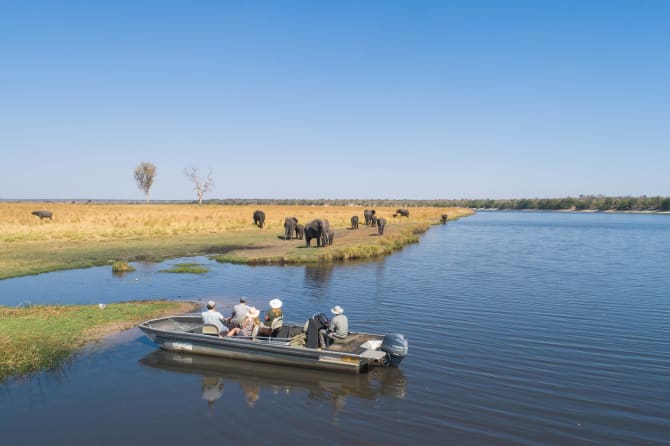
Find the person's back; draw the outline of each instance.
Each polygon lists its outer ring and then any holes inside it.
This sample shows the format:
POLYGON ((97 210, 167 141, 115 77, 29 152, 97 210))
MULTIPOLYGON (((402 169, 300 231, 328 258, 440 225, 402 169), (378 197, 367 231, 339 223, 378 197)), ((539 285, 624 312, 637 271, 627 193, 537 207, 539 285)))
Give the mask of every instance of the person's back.
POLYGON ((233 324, 239 325, 240 323, 248 313, 250 307, 246 303, 246 298, 243 296, 238 304, 234 305, 230 321, 233 324))
POLYGON ((201 313, 203 323, 208 324, 212 324, 218 327, 219 333, 225 332, 229 329, 223 325, 224 316, 220 312, 216 311, 215 307, 215 303, 213 301, 209 301, 207 305, 207 311, 201 313))
POLYGON ((330 323, 330 327, 333 333, 333 336, 339 338, 345 338, 349 334, 348 323, 348 319, 346 315, 342 314, 338 314, 331 319, 330 323))

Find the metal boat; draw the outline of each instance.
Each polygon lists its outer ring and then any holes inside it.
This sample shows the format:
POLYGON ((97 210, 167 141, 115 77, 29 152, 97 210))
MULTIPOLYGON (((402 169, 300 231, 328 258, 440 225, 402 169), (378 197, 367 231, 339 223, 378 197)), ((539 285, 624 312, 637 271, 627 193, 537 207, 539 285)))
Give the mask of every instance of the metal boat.
POLYGON ((260 336, 246 337, 240 336, 224 337, 218 336, 218 330, 211 333, 209 324, 204 324, 200 315, 185 315, 159 318, 144 322, 138 326, 149 338, 163 349, 170 351, 212 356, 224 359, 242 360, 341 372, 364 373, 375 367, 397 366, 408 353, 408 342, 404 335, 396 333, 386 335, 352 332, 346 338, 323 349, 307 347, 315 345, 314 332, 304 330, 307 324, 283 324, 273 336, 260 336))

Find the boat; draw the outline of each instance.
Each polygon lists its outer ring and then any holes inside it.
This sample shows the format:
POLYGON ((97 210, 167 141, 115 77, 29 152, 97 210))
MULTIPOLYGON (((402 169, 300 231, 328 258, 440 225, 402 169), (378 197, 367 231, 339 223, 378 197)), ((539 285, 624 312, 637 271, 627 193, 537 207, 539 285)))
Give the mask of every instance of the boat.
POLYGON ((323 349, 317 348, 316 332, 307 329, 315 317, 302 324, 290 323, 276 327, 272 336, 243 336, 221 337, 213 325, 203 324, 202 317, 198 314, 170 316, 154 319, 142 323, 138 326, 142 332, 161 348, 168 351, 211 356, 224 360, 231 359, 340 372, 365 373, 376 367, 397 367, 408 353, 408 340, 403 334, 393 333, 386 335, 354 332, 323 349))

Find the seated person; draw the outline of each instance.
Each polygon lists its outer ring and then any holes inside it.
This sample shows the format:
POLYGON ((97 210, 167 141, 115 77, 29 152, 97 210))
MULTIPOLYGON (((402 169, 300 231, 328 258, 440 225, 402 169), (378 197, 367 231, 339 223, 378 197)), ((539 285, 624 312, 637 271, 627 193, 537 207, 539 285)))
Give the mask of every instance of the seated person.
POLYGON ((271 309, 267 311, 266 315, 259 329, 259 335, 266 336, 272 335, 272 325, 275 320, 283 317, 283 313, 281 308, 283 304, 281 300, 274 298, 269 303, 271 309))
POLYGON ((246 297, 242 296, 239 300, 238 304, 234 305, 230 320, 230 327, 239 327, 240 323, 247 313, 250 307, 246 304, 246 297))
POLYGON ((260 311, 254 307, 250 307, 246 315, 242 320, 239 327, 232 328, 227 334, 228 337, 233 336, 250 337, 254 336, 258 326, 260 325, 260 321, 258 319, 259 314, 260 316, 260 311))
POLYGON ((223 315, 215 309, 216 305, 214 301, 210 300, 207 304, 207 311, 201 313, 203 323, 207 324, 211 324, 217 326, 220 335, 224 335, 228 332, 228 328, 224 324, 225 319, 223 315))
POLYGON ((319 331, 319 348, 326 348, 331 343, 345 338, 349 335, 348 324, 348 318, 344 315, 344 311, 342 307, 337 305, 330 310, 335 315, 330 322, 328 328, 321 328, 319 331))

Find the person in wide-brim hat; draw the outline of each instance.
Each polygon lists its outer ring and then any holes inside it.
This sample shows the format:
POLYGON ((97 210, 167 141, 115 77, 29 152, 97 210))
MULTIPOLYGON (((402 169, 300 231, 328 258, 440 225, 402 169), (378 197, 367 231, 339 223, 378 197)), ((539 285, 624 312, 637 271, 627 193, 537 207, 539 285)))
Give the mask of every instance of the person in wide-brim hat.
POLYGON ((258 334, 265 335, 272 335, 272 330, 271 328, 275 320, 283 317, 283 312, 281 308, 283 303, 280 299, 276 298, 269 302, 271 309, 267 311, 260 329, 258 334))
POLYGON ((227 336, 241 336, 250 337, 255 336, 255 328, 259 326, 260 323, 257 318, 260 314, 260 311, 254 307, 250 307, 246 315, 241 322, 240 327, 233 328, 228 332, 227 336))
POLYGON ((338 305, 334 306, 336 307, 331 308, 330 312, 331 311, 334 315, 339 315, 344 313, 344 311, 342 307, 338 305))

